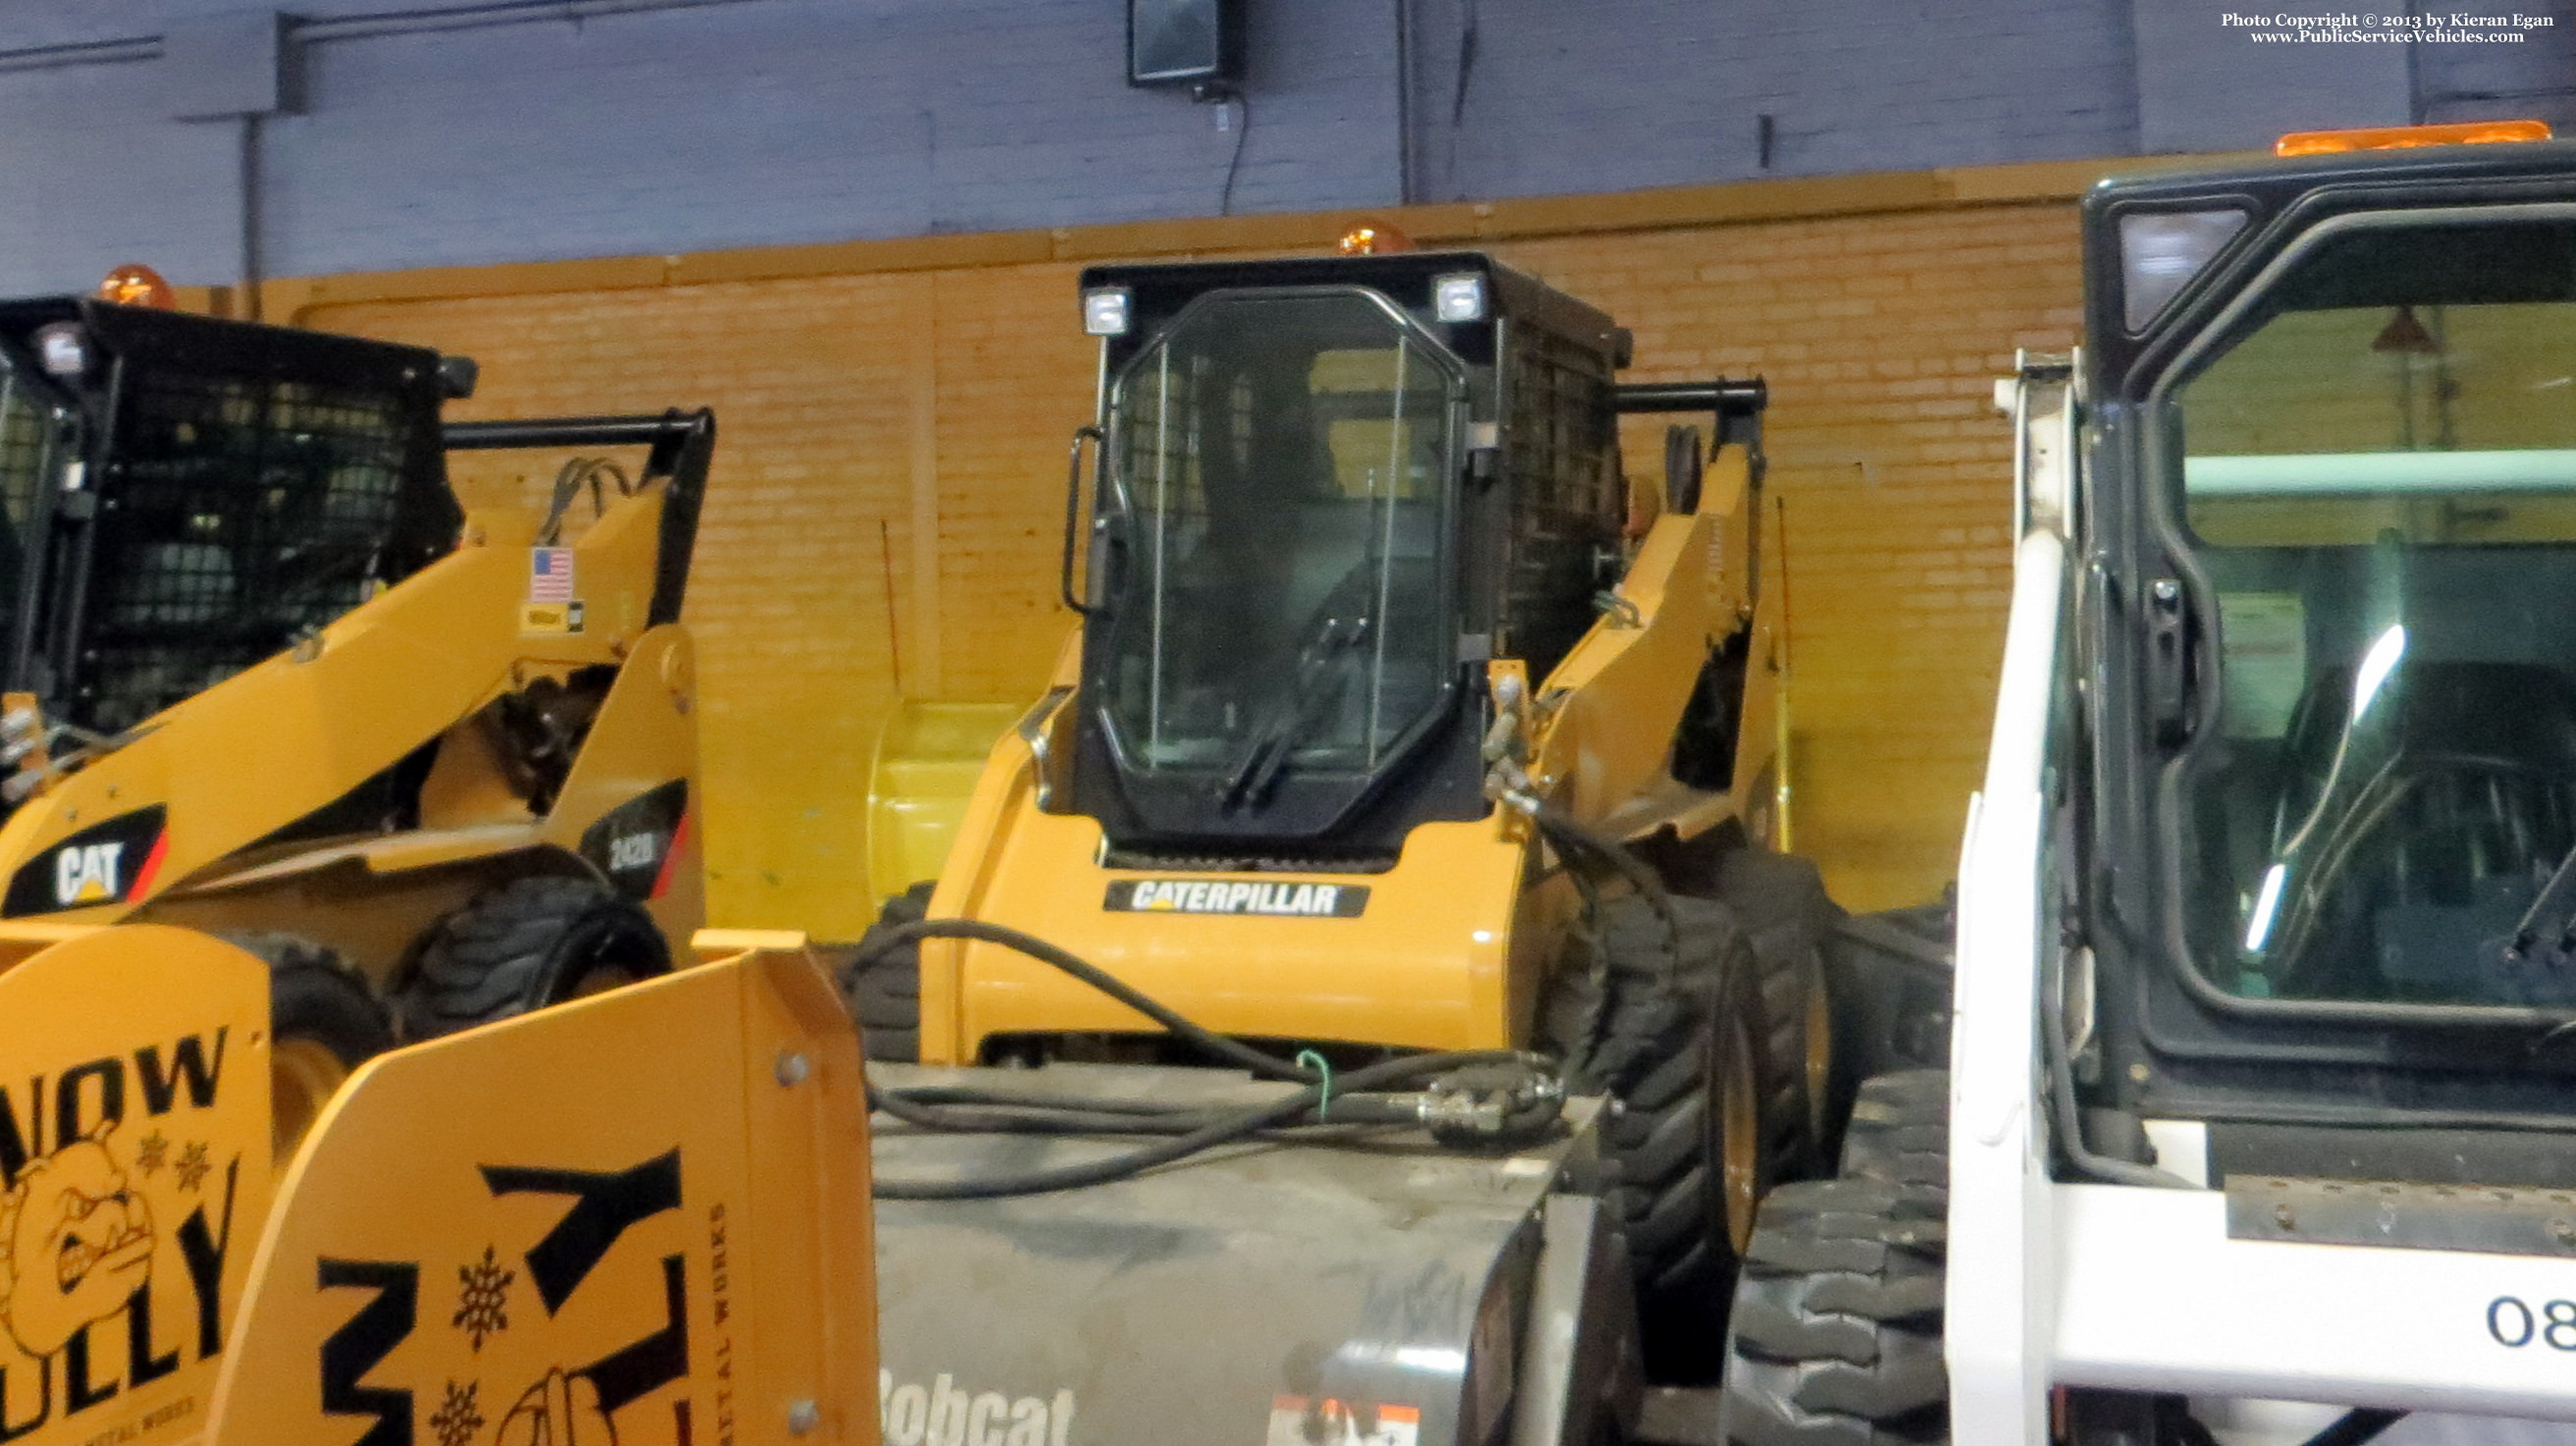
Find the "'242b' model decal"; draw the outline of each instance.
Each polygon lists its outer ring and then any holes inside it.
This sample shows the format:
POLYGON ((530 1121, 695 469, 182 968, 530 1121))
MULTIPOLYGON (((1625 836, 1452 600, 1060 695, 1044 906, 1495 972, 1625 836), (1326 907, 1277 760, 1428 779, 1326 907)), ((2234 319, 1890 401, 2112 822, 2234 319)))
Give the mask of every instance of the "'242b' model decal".
POLYGON ((684 778, 659 785, 606 812, 585 829, 579 845, 580 854, 603 873, 622 894, 640 901, 660 897, 671 885, 671 869, 685 842, 690 821, 688 783, 684 778))

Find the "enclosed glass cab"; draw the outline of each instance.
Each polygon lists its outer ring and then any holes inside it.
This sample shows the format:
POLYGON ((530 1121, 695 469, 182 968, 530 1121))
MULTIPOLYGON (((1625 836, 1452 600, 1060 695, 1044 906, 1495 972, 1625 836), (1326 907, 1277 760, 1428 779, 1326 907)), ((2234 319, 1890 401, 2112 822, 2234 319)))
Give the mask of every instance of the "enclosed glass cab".
POLYGON ((37 693, 50 720, 111 737, 288 646, 453 548, 461 515, 446 485, 439 427, 439 357, 422 349, 77 299, 0 302, 0 604, 8 689, 37 693))
POLYGON ((1588 626, 1602 550, 1615 559, 1620 513, 1610 402, 1618 335, 1604 316, 1478 255, 1437 254, 1095 270, 1085 276, 1086 318, 1105 338, 1102 445, 1089 511, 1084 682, 1073 805, 1102 820, 1114 848, 1207 858, 1232 866, 1389 858, 1413 822, 1483 815, 1476 755, 1485 660, 1524 655, 1541 672, 1588 626))
MULTIPOLYGON (((2426 1117, 2496 1124, 2562 1111, 2576 996, 2576 323, 2576 147, 2551 143, 2312 158, 2227 173, 2107 183, 2088 198, 2082 577, 2065 729, 2097 786, 2065 793, 2065 835, 2091 844, 2063 884, 2099 971, 2096 1076, 2105 1095, 2141 1112, 2359 1129, 2426 1117)), ((2299 1173, 2303 1145, 2243 1122, 2221 1131, 2246 1167, 2299 1173)), ((2531 1177, 2576 1183, 2576 1151, 2531 1177)))

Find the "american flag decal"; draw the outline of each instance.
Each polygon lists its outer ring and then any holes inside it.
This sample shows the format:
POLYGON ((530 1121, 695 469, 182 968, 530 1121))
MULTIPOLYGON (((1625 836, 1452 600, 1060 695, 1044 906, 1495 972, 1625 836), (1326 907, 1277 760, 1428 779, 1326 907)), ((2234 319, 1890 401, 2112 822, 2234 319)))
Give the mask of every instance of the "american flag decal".
POLYGON ((570 602, 574 596, 574 556, 571 547, 539 547, 531 548, 531 567, 528 600, 532 602, 570 602))

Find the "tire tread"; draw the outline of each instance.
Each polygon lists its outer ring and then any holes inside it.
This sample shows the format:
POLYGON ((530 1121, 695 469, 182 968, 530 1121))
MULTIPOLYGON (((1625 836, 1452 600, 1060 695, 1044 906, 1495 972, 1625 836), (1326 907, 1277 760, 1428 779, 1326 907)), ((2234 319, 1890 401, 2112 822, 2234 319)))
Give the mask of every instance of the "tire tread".
POLYGON ((842 969, 838 980, 845 1007, 860 1030, 865 1058, 889 1062, 912 1063, 919 1058, 920 1002, 920 953, 917 941, 906 942, 873 959, 868 957, 889 930, 925 919, 936 881, 922 881, 884 903, 878 919, 862 936, 858 946, 859 959, 842 969))
POLYGON ((432 1038, 542 1007, 564 983, 555 977, 565 961, 558 957, 561 944, 578 929, 604 930, 640 955, 638 973, 647 977, 670 968, 668 947, 648 913, 595 879, 558 874, 517 878, 488 892, 439 923, 420 950, 398 1001, 400 1021, 407 1038, 432 1038))

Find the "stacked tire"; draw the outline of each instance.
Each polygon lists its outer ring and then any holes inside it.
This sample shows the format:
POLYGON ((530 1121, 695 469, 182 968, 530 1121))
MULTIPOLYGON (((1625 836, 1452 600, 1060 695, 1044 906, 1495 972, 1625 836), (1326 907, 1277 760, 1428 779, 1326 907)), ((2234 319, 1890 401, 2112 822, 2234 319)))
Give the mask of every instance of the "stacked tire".
POLYGON ((861 1030, 864 1057, 873 1061, 911 1063, 919 1058, 920 1000, 920 947, 917 940, 887 946, 887 937, 893 930, 925 919, 936 881, 923 881, 884 902, 878 920, 863 934, 851 962, 839 972, 838 982, 845 1008, 861 1030))
POLYGON ((1765 1200, 1737 1286, 1730 1320, 1721 1422, 1726 1441, 1744 1446, 1928 1446, 1948 1440, 1948 1391, 1942 1344, 1946 1254, 1948 1075, 1940 1070, 1913 1070, 1863 1081, 1856 1096, 1836 1179, 1782 1185, 1765 1200))

